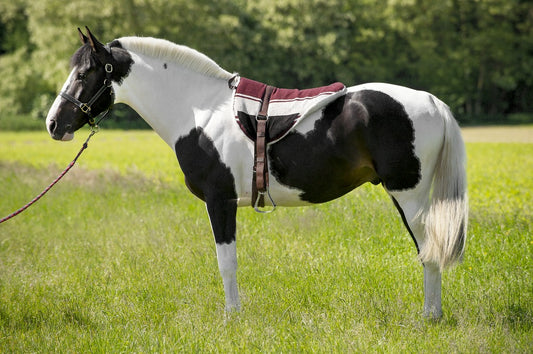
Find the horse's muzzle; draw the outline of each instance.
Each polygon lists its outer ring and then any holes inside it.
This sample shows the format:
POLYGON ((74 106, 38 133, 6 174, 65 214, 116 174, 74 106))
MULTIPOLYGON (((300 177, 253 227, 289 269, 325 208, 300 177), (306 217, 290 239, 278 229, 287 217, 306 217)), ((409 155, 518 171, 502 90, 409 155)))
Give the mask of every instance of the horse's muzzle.
POLYGON ((67 141, 73 140, 74 134, 75 133, 71 133, 67 131, 71 128, 70 126, 64 127, 67 129, 60 131, 58 128, 57 122, 54 119, 47 121, 47 128, 50 135, 54 140, 67 141))

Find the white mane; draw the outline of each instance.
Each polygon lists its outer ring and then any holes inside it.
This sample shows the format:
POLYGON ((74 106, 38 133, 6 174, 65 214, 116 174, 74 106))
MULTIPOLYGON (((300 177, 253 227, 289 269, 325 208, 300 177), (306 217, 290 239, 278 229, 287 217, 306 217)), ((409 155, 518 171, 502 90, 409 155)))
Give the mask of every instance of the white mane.
POLYGON ((137 53, 174 62, 186 68, 212 77, 229 80, 233 75, 220 67, 217 63, 205 55, 195 50, 183 45, 176 44, 167 40, 148 37, 123 37, 118 40, 126 50, 130 50, 137 53))

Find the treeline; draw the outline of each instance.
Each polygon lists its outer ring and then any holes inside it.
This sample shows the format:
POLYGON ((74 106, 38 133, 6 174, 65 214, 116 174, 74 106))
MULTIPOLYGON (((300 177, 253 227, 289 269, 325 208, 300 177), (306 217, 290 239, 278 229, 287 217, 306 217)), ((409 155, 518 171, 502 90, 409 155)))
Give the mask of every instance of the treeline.
MULTIPOLYGON (((195 48, 211 57, 227 70, 280 87, 306 88, 341 81, 348 85, 374 81, 394 83, 432 92, 448 103, 461 120, 513 117, 533 112, 533 7, 528 0, 301 0, 118 0, 101 2, 81 0, 12 0, 0 2, 0 116, 22 114, 43 118, 67 75, 69 58, 79 45, 76 28, 87 25, 103 42, 127 35, 162 37, 195 48)), ((119 109, 118 116, 127 121, 130 113, 119 109)))

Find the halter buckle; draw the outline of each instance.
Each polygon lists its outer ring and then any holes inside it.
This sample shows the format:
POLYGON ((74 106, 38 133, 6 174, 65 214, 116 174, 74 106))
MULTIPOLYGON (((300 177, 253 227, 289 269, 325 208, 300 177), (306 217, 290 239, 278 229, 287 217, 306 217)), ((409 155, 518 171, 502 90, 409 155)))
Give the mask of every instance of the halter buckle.
POLYGON ((113 68, 112 64, 108 63, 106 64, 105 65, 105 69, 106 73, 111 73, 113 72, 113 68))
POLYGON ((81 111, 86 114, 89 114, 90 110, 91 112, 91 107, 86 104, 87 103, 82 103, 80 106, 81 111))

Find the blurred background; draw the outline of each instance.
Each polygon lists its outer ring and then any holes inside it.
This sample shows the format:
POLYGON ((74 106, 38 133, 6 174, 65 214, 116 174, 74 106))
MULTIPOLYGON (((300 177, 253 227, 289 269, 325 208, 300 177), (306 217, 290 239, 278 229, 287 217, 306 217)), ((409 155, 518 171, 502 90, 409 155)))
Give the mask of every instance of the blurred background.
MULTIPOLYGON (((70 57, 80 45, 76 27, 87 26, 104 43, 120 37, 133 35, 159 37, 192 47, 208 55, 226 70, 279 87, 306 88, 340 81, 349 86, 361 83, 378 81, 392 83, 432 92, 448 104, 462 124, 516 123, 533 122, 533 6, 529 0, 402 0, 375 1, 367 0, 193 0, 117 0, 104 2, 73 0, 0 0, 0 129, 43 129, 43 122, 49 107, 68 75, 70 57)), ((114 118, 105 123, 105 127, 134 128, 145 127, 144 122, 123 105, 113 111, 114 118)))

